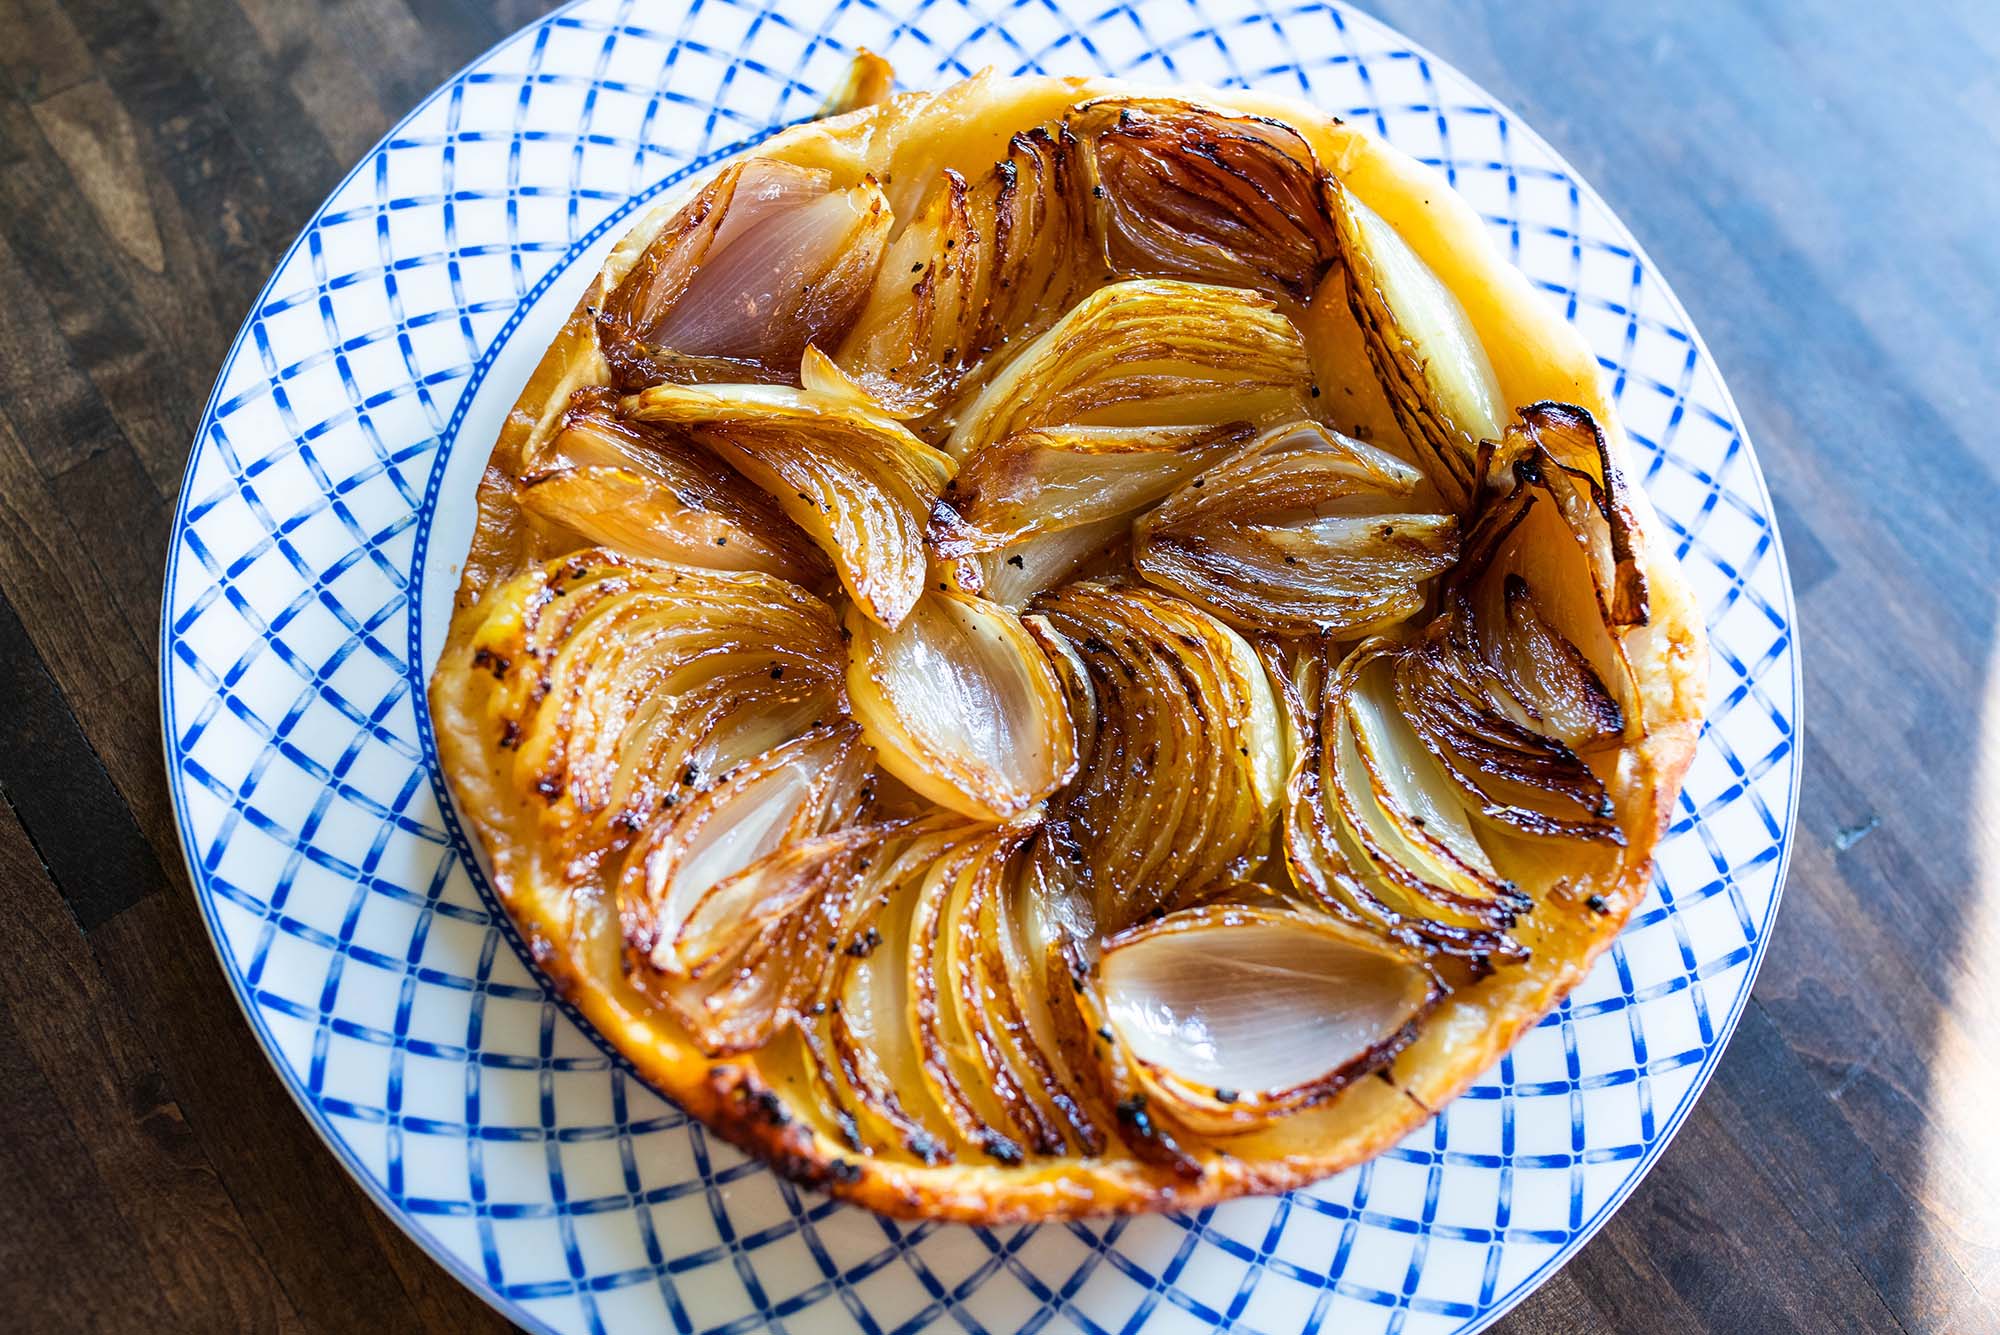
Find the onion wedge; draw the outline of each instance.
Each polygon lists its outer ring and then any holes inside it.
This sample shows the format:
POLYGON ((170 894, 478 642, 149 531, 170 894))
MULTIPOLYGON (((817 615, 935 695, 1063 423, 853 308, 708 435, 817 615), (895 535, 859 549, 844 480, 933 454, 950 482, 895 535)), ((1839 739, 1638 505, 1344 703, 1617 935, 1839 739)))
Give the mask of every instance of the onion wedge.
POLYGON ((1260 857, 1266 831, 1278 808, 1285 767, 1281 724, 1268 682, 1252 650, 1230 629, 1203 611, 1154 589, 1073 583, 1036 602, 1044 626, 1067 642, 1092 684, 1091 732, 1079 738, 1080 762, 1076 780, 1051 806, 1048 831, 1057 851, 1075 862, 1093 899, 1096 922, 1113 933, 1155 911, 1170 911, 1210 884, 1242 871, 1260 857))
POLYGON ((1526 951, 1506 930, 1521 901, 1464 906, 1391 861, 1369 826, 1359 828, 1340 762, 1352 749, 1351 738, 1344 738, 1344 681, 1321 647, 1296 654, 1290 662, 1269 642, 1259 645, 1269 676, 1285 706, 1293 749, 1284 826, 1285 855, 1293 883, 1326 911, 1413 949, 1465 957, 1479 962, 1525 959, 1526 951))
POLYGON ((1392 227, 1349 192, 1329 181, 1326 194, 1340 239, 1341 257, 1348 274, 1347 294, 1377 374, 1407 438, 1424 452, 1427 471, 1447 503, 1460 512, 1468 507, 1478 484, 1479 443, 1499 439, 1504 402, 1490 361, 1462 305, 1392 227))
POLYGON ((492 674, 482 726, 545 851, 572 884, 584 881, 664 810, 690 797, 714 777, 838 714, 842 698, 838 626, 829 607, 803 590, 763 574, 714 572, 626 557, 597 548, 536 566, 489 594, 465 671, 492 674))
POLYGON ((517 499, 531 515, 622 553, 723 570, 758 570, 812 588, 827 583, 832 572, 823 555, 760 489, 679 434, 619 418, 613 400, 602 394, 579 390, 534 470, 524 475, 517 499))
POLYGON ((1630 485, 1615 462, 1601 429, 1586 411, 1571 405, 1544 401, 1519 409, 1520 427, 1509 431, 1495 463, 1511 463, 1527 482, 1540 484, 1551 496, 1588 556, 1592 580, 1607 627, 1643 626, 1648 621, 1648 591, 1637 547, 1639 528, 1631 507, 1630 485))
POLYGON ((1444 992, 1418 954, 1340 921, 1288 910, 1217 905, 1180 911, 1109 940, 1097 970, 1107 1022, 1157 1111, 1199 1134, 1214 1136, 1258 1130, 1276 1118, 1327 1100, 1361 1076, 1383 1069, 1415 1038, 1420 1021, 1444 992))
POLYGON ((1472 599, 1461 594, 1453 606, 1449 634, 1461 659, 1484 666, 1484 694, 1494 706, 1577 750, 1619 739, 1625 728, 1623 711, 1582 651, 1555 629, 1543 612, 1533 587, 1524 576, 1509 570, 1498 577, 1481 581, 1472 599))
POLYGON ((1083 233, 1081 194, 1074 176, 1073 145, 1066 131, 1036 129, 1013 135, 1004 158, 975 186, 955 171, 945 170, 919 214, 890 246, 871 293, 834 360, 890 414, 905 419, 935 412, 950 402, 965 379, 1004 346, 1034 337, 1068 307, 1077 290, 1083 233))
POLYGON ((873 863, 854 902, 862 911, 845 943, 834 941, 832 970, 822 1006, 809 1027, 821 1035, 834 1079, 851 1095, 865 1137, 929 1163, 951 1161, 967 1143, 955 1133, 953 1120, 937 1102, 925 1073, 916 1020, 917 991, 911 983, 912 916, 934 869, 979 835, 982 829, 949 816, 917 822, 907 840, 873 863))
POLYGON ((893 220, 881 191, 872 178, 845 189, 835 187, 831 172, 754 157, 725 169, 667 222, 597 312, 600 343, 619 383, 628 390, 668 381, 791 381, 806 345, 836 343, 861 308, 876 274, 893 220))
POLYGON ((1084 104, 1068 120, 1086 150, 1087 182, 1097 206, 1097 228, 1108 269, 1119 275, 1172 277, 1262 290, 1303 305, 1333 260, 1338 246, 1319 186, 1323 175, 1309 146, 1296 130, 1277 122, 1164 99, 1112 99, 1084 104))
POLYGON ((1328 694, 1328 714, 1322 725, 1328 736, 1331 790, 1345 822, 1380 874, 1424 897, 1468 913, 1482 915, 1504 928, 1532 902, 1498 872, 1453 787, 1398 706, 1393 686, 1396 650, 1381 640, 1359 645, 1337 672, 1328 694))
POLYGON ((708 963, 719 950, 689 949, 685 959, 681 948, 701 941, 684 942, 684 928, 703 898, 715 887, 769 856, 835 829, 854 813, 865 772, 867 751, 857 727, 847 723, 817 727, 723 776, 685 801, 662 809, 631 849, 616 888, 626 945, 638 978, 654 973, 675 977, 693 976, 695 963, 708 963))
POLYGON ((1260 423, 1302 415, 1309 398, 1310 364, 1300 333, 1270 299, 1246 290, 1159 279, 1141 279, 1110 284, 1085 297, 1046 332, 1016 353, 959 414, 946 446, 960 460, 1013 434, 1040 428, 1086 426, 1209 427, 1237 421, 1260 423))
POLYGON ((1122 557, 1128 546, 1130 520, 1122 514, 1075 526, 1031 534, 975 558, 980 577, 980 589, 989 599, 1016 611, 1026 608, 1037 595, 1074 577, 1082 577, 1101 566, 1123 564, 1122 557))
POLYGON ((1144 578, 1189 600, 1241 629, 1289 635, 1320 633, 1342 638, 1378 631, 1410 616, 1424 607, 1428 582, 1449 569, 1457 554, 1457 519, 1412 509, 1421 475, 1394 457, 1312 422, 1275 429, 1249 449, 1191 480, 1134 526, 1134 565, 1144 578))
POLYGON ((850 612, 848 681, 853 713, 879 751, 883 767, 923 795, 955 811, 981 820, 1006 821, 1027 811, 1072 777, 1076 766, 1076 746, 1061 687, 1043 652, 1012 611, 981 597, 932 590, 896 630, 883 629, 850 612))
POLYGON ((933 506, 956 470, 956 463, 891 420, 872 414, 853 400, 789 387, 749 385, 657 385, 624 401, 623 412, 636 420, 686 427, 701 443, 761 487, 830 556, 846 591, 871 619, 892 629, 908 615, 923 591, 926 569, 924 530, 933 506))
POLYGON ((1449 625, 1437 625, 1424 641, 1399 654, 1392 669, 1396 706, 1474 814, 1524 834, 1623 844, 1614 806, 1604 784, 1569 746, 1497 709, 1480 686, 1477 666, 1461 658, 1448 637, 1449 625))
POLYGON ((1217 427, 1140 428, 1076 427, 1027 430, 972 455, 955 481, 945 524, 934 514, 931 539, 941 554, 950 556, 969 551, 991 551, 1034 536, 1130 515, 1164 498, 1189 477, 1246 443, 1251 433, 1248 423, 1227 423, 1217 427))

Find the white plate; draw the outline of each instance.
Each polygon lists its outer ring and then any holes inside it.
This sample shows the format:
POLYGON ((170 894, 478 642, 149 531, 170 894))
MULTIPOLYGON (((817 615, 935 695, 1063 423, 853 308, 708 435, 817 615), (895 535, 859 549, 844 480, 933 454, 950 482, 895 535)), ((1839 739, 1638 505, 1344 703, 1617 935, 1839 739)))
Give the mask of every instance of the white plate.
POLYGON ((1040 1330, 1467 1331, 1480 1328, 1550 1275, 1629 1193, 1687 1114, 1744 1004, 1774 914, 1794 819, 1799 691, 1791 596, 1768 497, 1729 396, 1681 308, 1624 228, 1544 143, 1464 78, 1370 18, 1310 3, 1275 13, 1257 0, 991 0, 584 2, 516 34, 427 98, 335 191, 270 281, 233 347, 193 448, 169 554, 160 682, 168 765, 185 853, 223 965, 269 1055, 309 1118, 375 1199, 453 1273, 524 1326, 557 1330, 1040 1330), (634 210, 677 178, 813 110, 859 45, 887 54, 907 86, 934 86, 982 66, 1265 87, 1304 96, 1446 169, 1524 269, 1587 335, 1614 380, 1646 483, 1706 610, 1714 641, 1714 705, 1647 903, 1584 986, 1467 1094, 1385 1157, 1306 1191, 1171 1217, 1014 1229, 900 1225, 796 1190, 690 1124, 546 990, 477 872, 440 789, 422 696, 471 526, 471 488, 520 381, 634 210))

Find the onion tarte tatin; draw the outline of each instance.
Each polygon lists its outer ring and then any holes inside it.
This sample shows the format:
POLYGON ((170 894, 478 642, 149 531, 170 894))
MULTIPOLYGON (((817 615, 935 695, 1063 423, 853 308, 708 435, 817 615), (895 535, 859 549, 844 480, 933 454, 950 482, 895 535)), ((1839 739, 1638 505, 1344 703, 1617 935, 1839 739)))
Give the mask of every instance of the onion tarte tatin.
POLYGON ((799 1180, 893 1214, 999 1222, 1185 1206, 1306 1183, 1379 1152, 1433 1114, 1573 987, 1639 901, 1700 721, 1706 654, 1698 613, 1626 464, 1627 444, 1589 349, 1496 252, 1477 218, 1436 173, 1311 107, 1258 94, 983 74, 938 92, 885 96, 886 70, 864 62, 844 110, 783 132, 688 184, 623 238, 548 350, 506 422, 478 490, 478 525, 430 697, 445 770, 506 907, 549 978, 652 1082, 713 1128, 799 1180))

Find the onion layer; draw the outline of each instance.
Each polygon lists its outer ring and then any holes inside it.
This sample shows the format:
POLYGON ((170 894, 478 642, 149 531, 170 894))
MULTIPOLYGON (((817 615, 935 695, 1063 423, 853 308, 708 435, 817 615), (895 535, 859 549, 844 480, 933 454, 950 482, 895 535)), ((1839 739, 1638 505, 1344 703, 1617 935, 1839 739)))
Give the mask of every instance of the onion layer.
POLYGON ((1377 374, 1407 438, 1424 450, 1431 479, 1453 509, 1466 509, 1477 486, 1479 442, 1500 438, 1503 404, 1494 370, 1462 305, 1392 227, 1348 192, 1329 183, 1328 196, 1340 236, 1341 256, 1349 276, 1347 294, 1377 374))
POLYGON ((1101 565, 1114 564, 1111 558, 1123 552, 1130 529, 1129 517, 1121 514, 1065 528, 1032 533, 976 558, 982 594, 993 601, 1017 611, 1029 605, 1036 596, 1074 576, 1080 576, 1101 565))
MULTIPOLYGON (((765 859, 838 827, 855 811, 867 757, 858 726, 840 723, 815 728, 755 758, 657 814, 631 849, 618 882, 618 912, 636 976, 692 977, 705 972, 736 938, 757 935, 751 922, 738 934, 716 929, 713 904, 690 926, 690 920, 708 893, 765 859)), ((796 905, 793 888, 733 885, 727 897, 763 901, 766 924, 796 905)))
POLYGON ((1572 405, 1543 401, 1519 409, 1520 427, 1509 431, 1495 462, 1515 469, 1526 483, 1541 485, 1554 500, 1578 541, 1588 552, 1592 580, 1606 624, 1611 627, 1645 625, 1648 618, 1648 591, 1637 549, 1638 526, 1630 505, 1630 485, 1616 464, 1602 431, 1587 411, 1572 405))
POLYGON ((1388 825, 1355 747, 1345 705, 1352 660, 1337 671, 1322 648, 1305 651, 1290 661, 1268 644, 1263 647, 1264 660, 1285 704, 1294 746, 1284 827, 1285 850, 1293 881, 1327 911, 1409 947, 1486 961, 1522 959, 1527 953, 1506 930, 1523 901, 1499 886, 1503 899, 1484 896, 1468 902, 1403 866, 1377 836, 1377 825, 1388 825))
POLYGON ((1227 423, 1217 427, 1136 428, 1080 427, 1028 430, 1012 436, 972 455, 959 475, 949 503, 932 517, 931 541, 943 555, 995 550, 1036 535, 1127 516, 1164 498, 1186 479, 1240 446, 1251 436, 1248 423, 1227 423))
POLYGON ((1003 159, 976 186, 954 171, 945 171, 922 209, 891 246, 866 303, 835 359, 891 415, 914 418, 947 405, 965 378, 1006 344, 1035 336, 1068 307, 1076 292, 1083 227, 1081 200, 1072 161, 1074 149, 1067 132, 1037 129, 1013 135, 1003 159))
POLYGON ((1342 922, 1292 911, 1219 906, 1186 910, 1131 930, 1107 943, 1097 974, 1109 1025, 1156 1108, 1191 1130, 1210 1135, 1249 1131, 1331 1097, 1359 1077, 1384 1068, 1416 1035, 1418 1022, 1443 993, 1440 984, 1414 953, 1342 922))
POLYGON ((757 570, 812 587, 827 583, 832 571, 824 557, 764 492, 683 437, 619 417, 608 395, 580 390, 518 492, 521 505, 538 518, 626 554, 724 570, 757 570))
POLYGON ((826 604, 796 587, 762 574, 714 572, 629 558, 599 549, 574 554, 531 569, 489 594, 468 669, 494 675, 485 725, 541 840, 571 882, 580 883, 656 818, 715 778, 839 712, 841 697, 838 625, 826 604))

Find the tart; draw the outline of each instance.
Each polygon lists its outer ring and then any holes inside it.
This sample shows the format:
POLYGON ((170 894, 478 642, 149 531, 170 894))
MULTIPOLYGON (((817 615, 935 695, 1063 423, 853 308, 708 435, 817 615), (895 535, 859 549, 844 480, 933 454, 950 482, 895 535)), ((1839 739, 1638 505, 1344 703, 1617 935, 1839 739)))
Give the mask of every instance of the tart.
POLYGON ((1174 1208, 1302 1185, 1379 1153, 1436 1113, 1578 983, 1639 902, 1700 723, 1707 664, 1699 614, 1628 467, 1628 445, 1589 349, 1495 250, 1478 219, 1435 172, 1312 107, 1260 94, 983 74, 939 91, 889 95, 886 69, 865 58, 840 105, 689 181, 625 235, 548 349, 504 424, 477 492, 478 524, 429 696, 445 775, 507 911, 551 983, 653 1084, 722 1135, 801 1182, 894 1215, 999 1222, 1174 1208))

